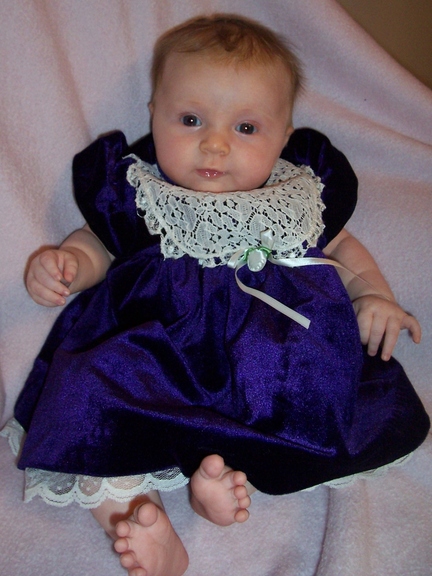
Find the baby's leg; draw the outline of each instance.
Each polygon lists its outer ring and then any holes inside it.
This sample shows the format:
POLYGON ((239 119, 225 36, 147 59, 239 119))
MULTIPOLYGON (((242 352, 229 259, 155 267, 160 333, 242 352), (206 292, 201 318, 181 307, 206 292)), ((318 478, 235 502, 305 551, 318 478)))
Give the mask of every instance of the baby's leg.
POLYGON ((214 523, 225 527, 235 522, 245 522, 249 516, 248 508, 251 502, 250 496, 255 490, 247 481, 246 475, 242 472, 233 470, 225 465, 223 458, 217 455, 212 455, 203 459, 199 468, 192 477, 190 482, 191 492, 191 504, 195 512, 214 523))
POLYGON ((129 503, 118 503, 110 500, 106 501, 100 506, 91 512, 111 537, 115 540, 114 548, 120 555, 120 562, 128 571, 129 576, 182 576, 188 567, 188 555, 181 541, 173 528, 169 519, 164 510, 158 492, 151 492, 129 503))

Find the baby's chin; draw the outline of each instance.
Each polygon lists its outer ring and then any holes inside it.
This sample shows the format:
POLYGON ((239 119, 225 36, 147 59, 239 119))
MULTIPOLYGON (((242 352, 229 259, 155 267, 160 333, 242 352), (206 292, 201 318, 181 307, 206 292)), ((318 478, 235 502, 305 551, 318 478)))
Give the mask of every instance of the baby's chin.
POLYGON ((254 190, 260 188, 266 181, 257 183, 253 182, 244 183, 238 182, 223 176, 215 178, 201 178, 186 180, 178 185, 181 187, 198 192, 218 194, 221 193, 231 193, 254 190))

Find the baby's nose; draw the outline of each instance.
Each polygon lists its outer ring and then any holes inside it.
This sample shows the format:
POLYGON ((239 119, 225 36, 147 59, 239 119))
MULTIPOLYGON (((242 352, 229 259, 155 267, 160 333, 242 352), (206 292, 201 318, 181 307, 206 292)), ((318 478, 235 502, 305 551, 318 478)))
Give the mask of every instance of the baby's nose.
POLYGON ((227 155, 230 151, 230 147, 229 142, 227 136, 223 132, 217 131, 212 131, 207 133, 200 143, 200 150, 205 153, 209 153, 223 155, 227 155))

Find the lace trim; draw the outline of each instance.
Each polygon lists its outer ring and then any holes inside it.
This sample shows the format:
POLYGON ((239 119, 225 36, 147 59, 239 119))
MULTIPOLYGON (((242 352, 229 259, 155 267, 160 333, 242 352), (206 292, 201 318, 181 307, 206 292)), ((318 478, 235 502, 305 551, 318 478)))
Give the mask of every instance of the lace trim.
MULTIPOLYGON (((168 492, 184 486, 190 481, 178 468, 174 468, 158 472, 122 477, 112 477, 104 478, 85 475, 78 475, 27 468, 25 472, 25 489, 24 499, 27 503, 36 496, 40 496, 47 504, 61 507, 69 505, 75 502, 84 508, 95 508, 108 499, 114 500, 118 502, 127 502, 138 496, 153 490, 168 492)), ((16 420, 12 419, 0 433, 0 435, 6 437, 15 456, 19 454, 20 449, 25 432, 16 420)))
POLYGON ((136 162, 129 167, 127 174, 128 181, 136 190, 136 204, 139 215, 143 217, 150 233, 161 235, 161 251, 165 258, 179 258, 186 254, 199 260, 200 265, 211 267, 226 264, 237 250, 259 244, 261 232, 270 229, 274 237, 274 254, 276 258, 303 256, 308 247, 315 246, 323 230, 322 213, 325 207, 321 199, 321 193, 324 186, 309 167, 297 167, 283 159, 278 160, 267 183, 263 188, 245 192, 212 193, 191 191, 163 181, 157 168, 132 155, 136 162))
POLYGON ((358 480, 374 479, 386 475, 390 469, 405 465, 411 458, 414 452, 402 457, 395 461, 377 468, 352 475, 332 480, 319 485, 317 485, 304 489, 303 492, 313 491, 320 486, 325 486, 337 489, 346 487, 351 485, 358 480))
MULTIPOLYGON (((28 502, 36 496, 40 496, 47 504, 62 507, 77 502, 82 508, 95 508, 108 498, 120 502, 128 502, 136 496, 144 494, 151 490, 170 491, 183 487, 188 483, 189 479, 183 476, 179 469, 174 468, 168 470, 142 475, 106 478, 50 472, 36 469, 26 469, 25 473, 26 477, 24 501, 28 502)), ((412 458, 413 452, 395 461, 379 468, 336 479, 304 489, 303 492, 312 491, 322 486, 338 489, 349 486, 358 480, 374 479, 383 476, 392 468, 405 465, 412 458)), ((8 439, 13 455, 18 456, 25 433, 23 429, 15 419, 11 419, 0 433, 0 435, 8 439)))

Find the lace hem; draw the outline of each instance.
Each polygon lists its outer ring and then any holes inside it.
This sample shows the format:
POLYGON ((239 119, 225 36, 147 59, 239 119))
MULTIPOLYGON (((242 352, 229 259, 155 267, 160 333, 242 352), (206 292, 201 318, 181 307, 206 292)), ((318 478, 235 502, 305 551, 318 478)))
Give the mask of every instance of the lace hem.
MULTIPOLYGON (((60 507, 66 506, 75 502, 84 508, 95 508, 108 499, 120 502, 127 502, 139 495, 145 494, 152 490, 165 491, 172 491, 188 484, 189 480, 176 468, 154 473, 132 476, 104 478, 81 475, 75 475, 28 468, 25 472, 25 492, 24 499, 27 503, 36 496, 40 496, 45 503, 60 507)), ((348 487, 358 480, 374 479, 386 475, 390 469, 404 465, 411 459, 413 452, 395 461, 379 468, 336 479, 304 489, 303 492, 312 491, 322 486, 338 489, 348 487)), ((8 439, 12 451, 17 457, 25 433, 23 429, 15 419, 11 419, 0 433, 0 435, 8 439)))
POLYGON ((378 468, 362 472, 352 475, 336 479, 304 489, 303 492, 313 491, 314 490, 321 486, 325 486, 337 489, 344 488, 353 484, 358 480, 362 480, 373 479, 385 476, 390 469, 405 465, 411 458, 414 452, 402 457, 395 461, 378 468))
POLYGON ((234 253, 240 249, 260 244, 261 232, 271 229, 274 239, 273 251, 276 258, 299 257, 304 255, 308 247, 315 246, 323 230, 322 213, 325 207, 321 199, 321 193, 324 187, 320 180, 308 166, 298 167, 282 159, 278 160, 266 185, 257 190, 220 193, 196 192, 163 181, 157 168, 131 155, 136 162, 129 167, 127 174, 128 181, 136 190, 136 204, 139 215, 143 217, 150 233, 161 235, 161 250, 165 258, 179 258, 186 254, 199 260, 200 265, 211 267, 226 264, 234 253))
MULTIPOLYGON (((45 503, 61 507, 69 505, 75 502, 84 508, 95 508, 108 499, 120 502, 127 502, 138 496, 154 490, 163 492, 172 491, 186 485, 189 481, 178 468, 174 468, 157 472, 131 476, 102 478, 85 475, 78 475, 27 468, 25 472, 25 482, 24 499, 27 503, 36 496, 40 496, 45 503)), ((25 434, 24 430, 16 420, 12 419, 0 433, 0 435, 6 437, 15 456, 19 454, 21 444, 25 434)))

